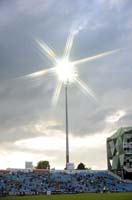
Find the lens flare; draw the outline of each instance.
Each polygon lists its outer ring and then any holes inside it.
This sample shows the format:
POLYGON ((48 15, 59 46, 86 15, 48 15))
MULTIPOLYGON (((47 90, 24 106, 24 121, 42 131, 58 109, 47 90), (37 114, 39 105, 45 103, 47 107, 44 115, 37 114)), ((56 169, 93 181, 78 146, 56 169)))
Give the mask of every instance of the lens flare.
POLYGON ((114 53, 118 52, 120 49, 115 50, 109 51, 93 56, 89 57, 88 57, 78 60, 72 62, 72 64, 76 65, 85 63, 86 62, 98 59, 99 58, 101 58, 114 53))
POLYGON ((57 85, 53 95, 52 102, 53 105, 57 105, 58 100, 61 92, 62 86, 63 85, 62 82, 57 82, 57 85))
POLYGON ((54 67, 52 68, 46 69, 33 73, 27 75, 19 78, 35 78, 40 77, 49 73, 54 73, 52 74, 57 75, 59 80, 53 96, 53 100, 54 104, 56 104, 58 100, 62 88, 62 84, 68 84, 74 82, 80 87, 81 87, 82 91, 86 91, 84 92, 94 98, 93 99, 97 100, 93 91, 78 77, 78 73, 76 65, 82 64, 86 62, 98 59, 114 53, 118 52, 120 49, 109 51, 96 55, 77 60, 70 62, 69 59, 71 52, 71 51, 73 44, 74 38, 76 34, 74 32, 70 31, 65 47, 64 52, 62 56, 62 59, 58 59, 58 58, 55 52, 44 42, 36 39, 36 41, 42 52, 45 55, 51 60, 54 65, 54 67))
POLYGON ((24 79, 27 79, 38 78, 45 75, 50 73, 54 73, 55 71, 55 67, 51 68, 49 68, 42 70, 32 73, 19 77, 14 80, 24 79))
POLYGON ((69 36, 67 40, 64 52, 64 58, 70 59, 69 58, 73 44, 73 39, 74 41, 75 34, 73 34, 72 30, 69 34, 69 36))
POLYGON ((90 96, 97 102, 97 99, 95 94, 92 89, 91 91, 91 87, 90 89, 87 84, 85 82, 78 78, 75 79, 75 80, 79 87, 81 87, 81 88, 84 93, 89 95, 90 96))
POLYGON ((41 47, 40 49, 42 52, 43 53, 51 60, 52 63, 53 61, 53 65, 56 61, 56 59, 57 57, 54 51, 44 42, 36 39, 37 44, 41 47))

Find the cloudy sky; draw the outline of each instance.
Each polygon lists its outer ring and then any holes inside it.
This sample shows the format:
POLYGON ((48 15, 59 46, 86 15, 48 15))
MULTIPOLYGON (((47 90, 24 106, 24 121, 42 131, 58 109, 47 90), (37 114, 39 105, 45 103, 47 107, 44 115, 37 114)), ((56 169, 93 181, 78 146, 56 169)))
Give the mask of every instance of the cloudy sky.
POLYGON ((132 4, 131 0, 63 0, 59 1, 55 0, 1 0, 0 3, 0 161, 0 168, 15 167, 24 168, 24 161, 33 161, 34 166, 40 160, 49 160, 52 168, 63 169, 65 166, 65 110, 64 87, 63 87, 56 106, 52 103, 53 95, 58 82, 57 77, 53 74, 49 74, 36 78, 20 78, 26 75, 44 69, 53 67, 53 63, 45 56, 35 40, 38 39, 47 43, 56 53, 60 58, 63 53, 70 30, 74 30, 75 36, 70 58, 71 61, 99 54, 110 50, 120 49, 120 51, 78 66, 78 71, 80 79, 95 92, 97 101, 95 101, 74 83, 69 86, 68 91, 69 119, 70 147, 70 161, 75 163, 76 167, 79 162, 84 162, 86 166, 95 169, 106 169, 107 165, 106 160, 106 138, 110 136, 119 127, 132 125, 132 58, 131 54, 132 50, 132 4))

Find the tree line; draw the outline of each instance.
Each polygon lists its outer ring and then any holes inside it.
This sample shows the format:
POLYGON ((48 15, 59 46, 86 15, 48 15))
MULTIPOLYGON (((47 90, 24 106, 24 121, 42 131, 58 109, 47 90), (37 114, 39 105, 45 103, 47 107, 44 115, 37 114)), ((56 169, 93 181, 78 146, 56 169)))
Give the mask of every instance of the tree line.
MULTIPOLYGON (((40 161, 38 162, 36 167, 34 168, 39 169, 45 169, 49 170, 50 168, 50 166, 49 161, 45 161, 47 160, 44 161, 40 161)), ((84 163, 81 162, 78 164, 76 169, 79 170, 91 170, 91 168, 87 168, 84 163)))

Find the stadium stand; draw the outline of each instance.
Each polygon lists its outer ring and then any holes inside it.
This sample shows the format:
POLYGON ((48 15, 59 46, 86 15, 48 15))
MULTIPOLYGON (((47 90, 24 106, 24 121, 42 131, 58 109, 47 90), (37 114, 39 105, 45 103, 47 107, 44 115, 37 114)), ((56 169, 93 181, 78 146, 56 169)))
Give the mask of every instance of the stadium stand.
POLYGON ((35 195, 51 193, 52 194, 76 193, 97 192, 103 193, 104 192, 132 192, 132 183, 128 183, 123 181, 124 180, 119 180, 110 174, 106 171, 102 171, 84 170, 80 171, 76 170, 72 171, 64 170, 63 171, 51 170, 52 171, 38 172, 9 172, 9 170, 6 174, 5 172, 0 174, 0 194, 1 196, 10 195, 35 195))
POLYGON ((132 127, 121 127, 123 128, 119 128, 111 137, 107 138, 107 158, 108 170, 115 174, 116 175, 120 176, 123 179, 128 179, 132 180, 132 127))

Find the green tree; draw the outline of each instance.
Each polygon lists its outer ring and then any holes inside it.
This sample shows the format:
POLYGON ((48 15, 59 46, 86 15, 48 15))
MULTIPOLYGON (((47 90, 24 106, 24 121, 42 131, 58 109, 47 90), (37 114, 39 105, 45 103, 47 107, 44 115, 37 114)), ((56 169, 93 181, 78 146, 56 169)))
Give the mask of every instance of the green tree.
POLYGON ((49 161, 39 161, 37 164, 36 169, 50 169, 50 166, 49 161))
POLYGON ((84 169, 88 170, 92 170, 92 168, 87 168, 87 167, 84 169))
POLYGON ((86 168, 85 169, 85 164, 83 163, 79 163, 77 167, 77 170, 85 170, 86 168))

